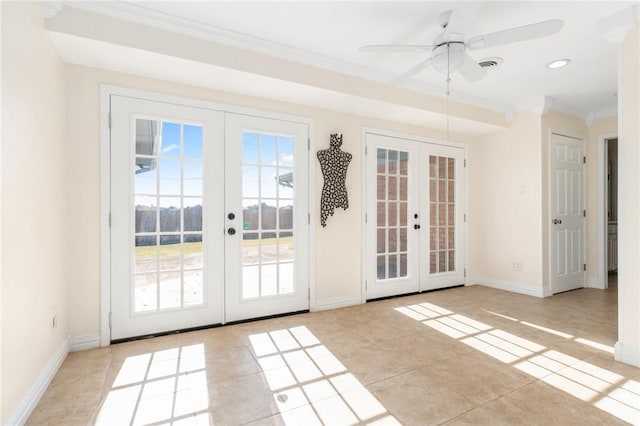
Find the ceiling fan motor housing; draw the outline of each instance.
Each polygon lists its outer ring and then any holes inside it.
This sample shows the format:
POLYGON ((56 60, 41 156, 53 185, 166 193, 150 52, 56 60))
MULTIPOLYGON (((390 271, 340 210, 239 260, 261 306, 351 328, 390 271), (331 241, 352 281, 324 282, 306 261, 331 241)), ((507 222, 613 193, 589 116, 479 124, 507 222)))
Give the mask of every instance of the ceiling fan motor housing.
POLYGON ((446 42, 435 47, 432 51, 432 63, 434 67, 438 72, 443 73, 452 72, 458 69, 463 64, 465 57, 465 52, 466 48, 464 42, 460 41, 449 41, 451 42, 446 42))

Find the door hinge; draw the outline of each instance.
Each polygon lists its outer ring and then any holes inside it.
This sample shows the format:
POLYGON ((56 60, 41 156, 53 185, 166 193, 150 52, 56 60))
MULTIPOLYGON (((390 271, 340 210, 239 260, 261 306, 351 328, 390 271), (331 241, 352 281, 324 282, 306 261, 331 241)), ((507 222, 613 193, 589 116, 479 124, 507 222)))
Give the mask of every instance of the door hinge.
POLYGON ((109 212, 108 217, 108 226, 110 229, 112 221, 111 220, 111 212, 109 212))
POLYGON ((308 288, 308 299, 310 302, 311 294, 311 290, 312 289, 308 288))
POLYGON ((583 156, 583 164, 586 164, 586 156, 583 156))
POLYGON ((467 215, 465 212, 464 217, 464 221, 466 224, 467 219, 467 215))
POLYGON ((369 214, 365 213, 365 223, 369 222, 368 221, 368 215, 369 214))
POLYGON ((586 268, 586 264, 587 263, 583 264, 583 271, 584 271, 588 270, 586 268))
POLYGON ((112 328, 112 312, 109 312, 109 316, 108 320, 109 324, 109 328, 112 328))
POLYGON ((365 281, 365 290, 368 290, 368 281, 365 281))
POLYGON ((586 217, 586 210, 583 210, 583 217, 586 217))
POLYGON ((464 275, 465 279, 467 275, 467 271, 465 267, 464 269, 464 275))
POLYGON ((110 112, 108 115, 108 128, 111 129, 112 125, 112 117, 110 112))
POLYGON ((368 155, 368 148, 365 144, 365 156, 368 155))
POLYGON ((466 169, 467 165, 467 161, 468 160, 464 159, 464 166, 466 169))
POLYGON ((310 226, 311 222, 310 217, 310 213, 308 213, 308 223, 310 226))
POLYGON ((308 149, 310 152, 310 138, 308 138, 308 149))

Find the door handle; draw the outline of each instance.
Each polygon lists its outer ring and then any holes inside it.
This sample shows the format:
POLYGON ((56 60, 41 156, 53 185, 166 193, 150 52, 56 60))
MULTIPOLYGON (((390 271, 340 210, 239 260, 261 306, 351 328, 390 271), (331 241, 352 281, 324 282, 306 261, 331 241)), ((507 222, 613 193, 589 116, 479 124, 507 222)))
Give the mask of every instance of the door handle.
POLYGON ((414 229, 416 230, 420 229, 420 225, 418 224, 414 224, 414 229))
POLYGON ((228 235, 235 235, 236 231, 234 228, 229 228, 227 231, 228 235))
POLYGON ((557 224, 561 224, 562 222, 563 221, 559 219, 555 219, 551 222, 555 225, 557 224))

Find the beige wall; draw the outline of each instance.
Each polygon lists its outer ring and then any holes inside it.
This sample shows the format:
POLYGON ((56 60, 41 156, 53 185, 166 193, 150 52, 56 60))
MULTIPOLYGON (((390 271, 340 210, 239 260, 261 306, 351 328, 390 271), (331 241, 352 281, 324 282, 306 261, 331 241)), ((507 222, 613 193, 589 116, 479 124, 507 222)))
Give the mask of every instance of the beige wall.
POLYGON ((482 283, 490 285, 501 285, 505 288, 518 287, 513 289, 537 296, 542 296, 540 211, 541 135, 540 117, 532 113, 524 112, 516 115, 509 129, 480 138, 477 142, 470 144, 469 160, 469 210, 468 223, 470 247, 469 260, 471 283, 482 283), (514 271, 513 263, 521 263, 522 271, 514 271))
MULTIPOLYGON (((343 150, 353 154, 347 177, 350 207, 347 211, 337 210, 335 216, 328 218, 328 227, 322 228, 316 220, 315 233, 316 304, 321 308, 343 303, 353 303, 361 298, 361 238, 362 196, 361 169, 362 165, 361 144, 363 127, 371 127, 435 138, 445 138, 441 132, 423 128, 413 127, 352 115, 200 88, 85 67, 67 65, 67 110, 68 144, 72 159, 68 164, 70 194, 81 194, 81 202, 75 203, 69 213, 69 221, 74 224, 69 236, 69 254, 74 263, 69 272, 70 337, 99 334, 100 293, 99 270, 100 262, 99 229, 100 152, 99 115, 99 88, 102 83, 228 104, 308 117, 314 120, 314 141, 317 149, 328 147, 330 133, 343 133, 343 150)), ((315 213, 319 214, 319 196, 322 186, 320 168, 316 166, 315 183, 315 213)), ((453 135, 455 139, 464 142, 470 139, 453 135)))
POLYGON ((55 353, 66 350, 67 320, 67 257, 66 242, 69 237, 66 218, 68 195, 66 188, 67 151, 63 133, 65 120, 64 113, 65 79, 63 63, 43 30, 43 18, 37 3, 2 3, 2 167, 2 278, 2 375, 1 379, 2 395, 0 420, 4 424, 14 412, 38 375, 55 353), (51 311, 57 309, 58 328, 51 329, 51 311))
POLYGON ((627 36, 621 47, 619 61, 618 100, 619 108, 619 186, 618 191, 619 197, 618 236, 619 246, 618 269, 618 311, 619 315, 618 328, 618 342, 616 346, 616 359, 640 366, 640 223, 639 215, 640 209, 640 100, 639 96, 640 90, 640 32, 636 21, 636 26, 627 36))

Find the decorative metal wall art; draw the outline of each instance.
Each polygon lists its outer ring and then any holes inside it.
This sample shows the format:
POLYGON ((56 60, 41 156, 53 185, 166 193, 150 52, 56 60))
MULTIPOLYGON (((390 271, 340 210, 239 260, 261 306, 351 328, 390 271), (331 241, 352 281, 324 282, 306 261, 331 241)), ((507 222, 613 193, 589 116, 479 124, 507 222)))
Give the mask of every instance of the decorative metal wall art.
POLYGON ((339 148, 342 144, 342 135, 334 134, 330 134, 330 148, 318 151, 317 156, 320 163, 324 181, 321 197, 321 225, 326 228, 326 221, 329 215, 333 215, 336 208, 342 208, 346 210, 348 207, 348 196, 346 186, 346 176, 348 166, 352 158, 352 154, 343 151, 339 148))

